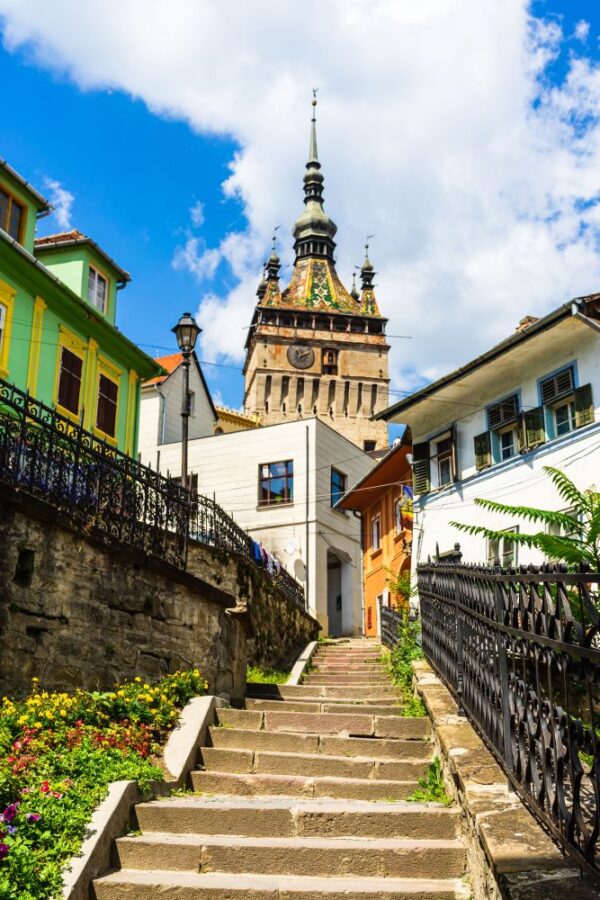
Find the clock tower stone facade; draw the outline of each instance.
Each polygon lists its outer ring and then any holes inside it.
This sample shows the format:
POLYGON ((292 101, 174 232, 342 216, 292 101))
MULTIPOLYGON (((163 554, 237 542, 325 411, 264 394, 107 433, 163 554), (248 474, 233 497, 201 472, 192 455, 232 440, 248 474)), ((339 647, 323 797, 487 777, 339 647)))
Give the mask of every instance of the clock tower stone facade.
POLYGON ((367 253, 361 270, 361 294, 354 287, 348 292, 336 272, 334 258, 336 225, 323 209, 323 177, 317 153, 316 126, 313 100, 309 157, 304 178, 305 209, 294 225, 295 262, 290 284, 282 290, 279 281, 280 262, 274 248, 257 292, 258 297, 246 345, 245 378, 245 410, 267 425, 317 416, 365 451, 380 450, 388 446, 387 426, 383 421, 372 421, 373 415, 388 406, 388 345, 385 334, 386 319, 380 314, 373 287, 374 270, 367 253))

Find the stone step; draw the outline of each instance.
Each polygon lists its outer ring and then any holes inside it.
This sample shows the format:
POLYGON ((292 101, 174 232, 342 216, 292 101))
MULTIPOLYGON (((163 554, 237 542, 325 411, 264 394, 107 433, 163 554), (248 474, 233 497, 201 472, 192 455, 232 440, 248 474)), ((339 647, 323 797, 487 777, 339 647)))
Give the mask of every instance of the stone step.
POLYGON ((429 718, 393 717, 354 712, 346 713, 337 711, 324 713, 317 712, 271 711, 220 709, 217 713, 217 724, 226 728, 254 731, 288 732, 318 734, 342 734, 384 738, 427 739, 430 735, 429 718))
POLYGON ((317 699, 300 701, 287 701, 271 699, 259 699, 247 698, 246 703, 247 710, 275 711, 284 709, 291 712, 336 713, 340 712, 354 714, 371 714, 375 711, 382 716, 402 716, 403 709, 401 705, 388 705, 390 700, 385 698, 377 701, 370 701, 367 706, 364 701, 356 701, 352 703, 345 702, 341 699, 336 701, 326 701, 317 699))
POLYGON ((387 700, 400 697, 401 693, 400 689, 388 682, 388 685, 345 685, 331 686, 315 684, 289 685, 278 685, 253 683, 248 685, 247 696, 254 698, 272 698, 288 700, 322 698, 328 700, 342 698, 346 701, 358 699, 368 700, 370 704, 374 700, 387 700))
POLYGON ((460 819, 457 807, 446 808, 437 804, 368 802, 341 800, 306 800, 275 797, 213 797, 183 796, 137 804, 136 810, 139 826, 143 833, 156 832, 178 834, 224 834, 254 837, 345 837, 453 840, 457 839, 460 819))
POLYGON ((96 900, 121 900, 125 896, 138 900, 154 900, 158 895, 175 900, 232 900, 236 898, 252 900, 333 900, 368 900, 386 896, 409 900, 456 900, 468 897, 468 893, 460 880, 360 878, 325 878, 271 875, 173 872, 159 871, 122 870, 96 880, 94 884, 96 900))
POLYGON ((123 869, 153 870, 158 859, 162 870, 199 872, 246 873, 327 877, 443 878, 461 878, 465 870, 466 854, 464 846, 458 840, 397 840, 389 839, 367 842, 360 838, 305 838, 275 837, 265 838, 210 835, 178 835, 156 833, 133 837, 124 837, 117 841, 118 862, 123 869))
MULTIPOLYGON (((199 793, 244 796, 280 796, 312 798, 324 798, 390 802, 404 800, 417 790, 417 780, 409 781, 336 777, 311 777, 303 775, 244 774, 212 770, 193 772, 191 777, 194 790, 199 793)), ((424 764, 417 764, 409 771, 418 772, 420 767, 425 770, 424 764)))
POLYGON ((382 675, 389 678, 388 670, 379 664, 365 665, 345 664, 341 665, 337 665, 326 663, 323 664, 315 663, 315 666, 307 674, 315 674, 338 675, 342 674, 365 675, 370 677, 376 675, 382 675))
MULTIPOLYGON (((340 756, 357 756, 396 760, 403 759, 427 759, 431 757, 432 746, 429 742, 419 737, 413 739, 391 738, 351 737, 326 734, 294 733, 290 731, 252 731, 236 728, 221 728, 217 726, 210 726, 209 733, 212 747, 222 749, 227 748, 260 751, 269 751, 340 756)), ((419 727, 424 720, 416 719, 406 719, 407 723, 416 723, 419 727)))
POLYGON ((316 652, 312 657, 312 662, 327 662, 333 665, 353 664, 366 665, 381 665, 383 662, 381 655, 376 653, 338 653, 316 652))
POLYGON ((389 685, 391 682, 389 676, 385 673, 364 674, 360 673, 354 674, 349 672, 343 673, 332 673, 321 674, 318 672, 311 672, 303 677, 303 684, 312 685, 327 685, 331 686, 340 685, 358 685, 362 686, 381 685, 389 685))
MULTIPOLYGON (((403 759, 380 759, 373 756, 337 756, 330 753, 309 753, 279 752, 275 750, 264 750, 256 751, 252 749, 202 747, 202 763, 207 770, 240 774, 261 774, 294 775, 313 777, 340 777, 391 780, 416 780, 424 776, 427 770, 430 757, 420 759, 417 754, 403 759)), ((416 746, 420 742, 413 742, 416 746)))

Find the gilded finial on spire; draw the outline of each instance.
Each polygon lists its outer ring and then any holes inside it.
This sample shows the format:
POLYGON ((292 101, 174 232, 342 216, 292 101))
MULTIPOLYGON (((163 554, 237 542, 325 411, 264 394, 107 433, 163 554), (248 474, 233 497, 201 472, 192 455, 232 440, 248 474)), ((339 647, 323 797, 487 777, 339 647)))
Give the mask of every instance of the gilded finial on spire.
POLYGON ((277 237, 276 233, 280 226, 276 225, 273 231, 272 242, 272 247, 270 256, 266 266, 268 280, 273 279, 277 280, 279 278, 280 260, 276 250, 276 245, 277 237))

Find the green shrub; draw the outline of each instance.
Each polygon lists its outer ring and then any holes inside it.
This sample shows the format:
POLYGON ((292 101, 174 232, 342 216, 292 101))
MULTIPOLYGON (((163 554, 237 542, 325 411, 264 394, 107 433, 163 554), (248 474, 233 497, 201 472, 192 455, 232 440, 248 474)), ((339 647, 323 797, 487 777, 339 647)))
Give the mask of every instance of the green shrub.
POLYGON ((410 621, 407 610, 402 613, 402 622, 398 625, 397 636, 397 643, 387 656, 386 661, 393 683, 401 689, 403 697, 403 715, 408 716, 426 716, 426 710, 420 698, 414 695, 412 662, 424 657, 418 640, 420 635, 420 625, 418 621, 410 621))
POLYGON ((194 696, 204 693, 208 685, 197 670, 168 675, 152 686, 140 678, 115 686, 114 691, 98 692, 51 693, 39 690, 36 678, 32 695, 22 700, 3 698, 0 702, 0 900, 43 900, 60 897, 64 867, 79 850, 94 808, 105 798, 110 782, 123 779, 136 781, 142 791, 148 790, 152 782, 164 776, 155 761, 161 745, 177 721, 181 708, 194 696))

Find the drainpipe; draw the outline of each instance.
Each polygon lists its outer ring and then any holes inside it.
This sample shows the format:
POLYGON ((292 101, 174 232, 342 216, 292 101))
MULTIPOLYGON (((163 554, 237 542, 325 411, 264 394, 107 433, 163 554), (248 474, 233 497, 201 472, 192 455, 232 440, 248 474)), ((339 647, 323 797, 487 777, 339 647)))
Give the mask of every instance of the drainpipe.
POLYGON ((361 573, 361 625, 363 638, 366 635, 366 624, 365 589, 365 578, 364 555, 364 519, 362 513, 357 510, 353 510, 353 514, 360 522, 360 551, 361 557, 360 561, 361 573))

